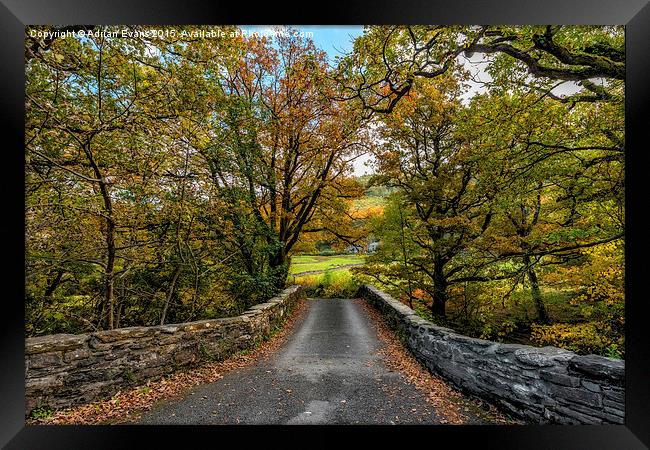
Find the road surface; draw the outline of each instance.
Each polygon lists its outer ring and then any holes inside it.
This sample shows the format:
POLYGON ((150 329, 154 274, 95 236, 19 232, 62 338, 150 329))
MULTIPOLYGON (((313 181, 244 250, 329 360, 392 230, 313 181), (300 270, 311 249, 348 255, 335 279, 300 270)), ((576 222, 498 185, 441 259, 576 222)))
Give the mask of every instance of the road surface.
POLYGON ((166 400, 157 404, 140 418, 140 423, 148 424, 438 424, 439 417, 421 393, 398 373, 387 369, 377 351, 382 345, 372 325, 372 320, 358 300, 340 299, 308 299, 306 311, 278 351, 250 366, 229 372, 220 380, 192 389, 184 398, 166 400))

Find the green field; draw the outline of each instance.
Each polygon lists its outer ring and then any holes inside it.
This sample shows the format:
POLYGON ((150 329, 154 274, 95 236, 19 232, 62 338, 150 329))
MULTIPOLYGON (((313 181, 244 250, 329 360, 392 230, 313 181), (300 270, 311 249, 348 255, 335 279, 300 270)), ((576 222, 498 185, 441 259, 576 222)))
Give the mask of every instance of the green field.
POLYGON ((365 261, 365 257, 362 255, 351 254, 349 255, 323 256, 297 255, 293 256, 291 261, 290 274, 295 274, 307 272, 331 270, 342 266, 346 266, 352 264, 361 264, 365 261))

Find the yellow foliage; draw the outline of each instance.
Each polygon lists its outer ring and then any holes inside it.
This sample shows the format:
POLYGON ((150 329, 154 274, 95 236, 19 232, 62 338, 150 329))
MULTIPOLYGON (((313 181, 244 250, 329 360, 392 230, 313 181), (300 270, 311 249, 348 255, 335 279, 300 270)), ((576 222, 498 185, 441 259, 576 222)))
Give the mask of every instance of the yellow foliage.
POLYGON ((601 354, 620 358, 624 357, 625 339, 624 335, 619 335, 612 330, 608 325, 601 322, 588 322, 577 324, 555 324, 547 326, 537 325, 532 326, 531 338, 537 345, 550 345, 566 349, 581 354, 601 354))

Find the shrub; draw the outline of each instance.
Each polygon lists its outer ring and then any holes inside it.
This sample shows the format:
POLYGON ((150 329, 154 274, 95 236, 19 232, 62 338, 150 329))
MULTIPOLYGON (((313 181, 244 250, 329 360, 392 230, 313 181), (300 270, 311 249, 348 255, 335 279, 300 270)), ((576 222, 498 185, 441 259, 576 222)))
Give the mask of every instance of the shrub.
POLYGON ((340 270, 338 271, 326 271, 323 277, 322 292, 321 296, 328 298, 350 298, 355 296, 359 286, 354 280, 349 271, 340 270))
POLYGON ((39 419, 46 419, 52 415, 53 414, 53 410, 51 408, 47 407, 39 407, 34 409, 29 413, 30 418, 38 420, 39 419))
POLYGON ((355 296, 358 289, 359 285, 348 270, 328 270, 321 274, 315 275, 310 275, 297 278, 296 282, 305 286, 307 290, 308 295, 313 296, 327 298, 351 298, 355 296))
POLYGON ((579 354, 597 354, 617 358, 623 358, 625 350, 624 336, 618 336, 612 333, 608 326, 601 322, 585 322, 587 323, 573 324, 533 325, 532 328, 531 338, 533 342, 539 345, 550 345, 566 349, 579 354))
POLYGON ((480 336, 481 339, 491 340, 499 342, 503 342, 507 341, 507 338, 519 329, 518 321, 514 318, 509 317, 499 322, 491 323, 493 324, 487 323, 483 325, 480 336))

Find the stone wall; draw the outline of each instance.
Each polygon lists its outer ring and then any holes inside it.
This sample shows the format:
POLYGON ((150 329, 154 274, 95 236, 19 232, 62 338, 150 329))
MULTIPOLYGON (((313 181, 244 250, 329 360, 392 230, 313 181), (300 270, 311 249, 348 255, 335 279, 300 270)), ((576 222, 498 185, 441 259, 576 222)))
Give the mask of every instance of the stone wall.
POLYGON ((624 424, 624 361, 593 355, 581 356, 569 351, 553 347, 541 348, 523 345, 498 343, 460 335, 449 329, 437 326, 416 315, 410 308, 372 286, 366 285, 360 289, 359 294, 381 310, 386 316, 389 322, 405 339, 408 349, 431 371, 450 381, 464 392, 483 398, 516 416, 535 423, 586 424, 615 423, 624 424))
POLYGON ((300 286, 292 286, 267 302, 252 307, 241 315, 236 317, 148 327, 131 327, 79 335, 61 334, 30 338, 26 339, 25 355, 26 373, 26 409, 27 413, 38 407, 63 408, 109 396, 126 387, 137 385, 198 362, 202 359, 222 359, 242 349, 250 348, 280 322, 304 292, 300 286))

